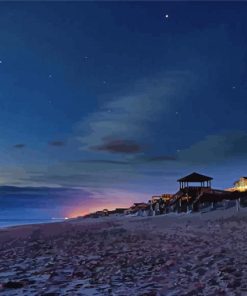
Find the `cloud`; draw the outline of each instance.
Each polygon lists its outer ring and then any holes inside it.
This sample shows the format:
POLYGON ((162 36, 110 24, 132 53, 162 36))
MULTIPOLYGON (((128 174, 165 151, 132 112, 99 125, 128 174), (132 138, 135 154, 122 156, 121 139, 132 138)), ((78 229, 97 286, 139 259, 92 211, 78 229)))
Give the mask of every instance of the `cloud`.
POLYGON ((91 164, 95 164, 102 165, 100 164, 113 165, 131 165, 140 164, 160 162, 165 163, 163 162, 177 161, 177 156, 173 155, 160 155, 158 156, 150 156, 152 157, 146 156, 140 156, 123 161, 119 160, 101 159, 86 159, 74 161, 74 162, 78 163, 91 164))
MULTIPOLYGON (((25 184, 49 184, 67 187, 96 188, 123 188, 133 189, 147 187, 150 182, 157 188, 156 184, 163 184, 165 178, 170 178, 167 172, 178 171, 176 156, 172 150, 168 150, 166 142, 171 132, 171 113, 175 114, 176 107, 187 98, 191 85, 195 81, 191 71, 168 71, 164 74, 148 79, 144 79, 130 86, 117 95, 110 93, 108 98, 101 98, 100 108, 83 119, 77 124, 76 135, 77 142, 73 142, 74 147, 79 148, 73 155, 78 161, 73 160, 63 161, 59 163, 52 163, 43 168, 39 174, 28 173, 19 181, 25 184), (157 126, 162 127, 162 137, 157 126), (157 133, 161 141, 157 144, 157 133)), ((67 149, 72 146, 68 142, 67 149)))
POLYGON ((91 164, 95 164, 102 165, 100 164, 113 165, 127 165, 131 163, 132 162, 126 161, 111 160, 105 159, 84 159, 86 160, 82 160, 74 161, 74 162, 78 163, 91 164))
POLYGON ((113 153, 123 153, 130 154, 137 153, 142 151, 142 147, 134 141, 128 140, 107 140, 105 139, 103 143, 103 144, 96 146, 89 147, 93 150, 96 151, 103 151, 113 153))
POLYGON ((48 208, 59 205, 62 206, 69 206, 74 203, 78 200, 85 201, 89 200, 93 197, 91 193, 87 191, 82 189, 60 188, 36 187, 26 187, 4 186, 0 186, 0 197, 1 209, 20 208, 48 208))
POLYGON ((162 132, 170 131, 170 122, 169 118, 171 111, 177 103, 185 99, 190 89, 193 78, 192 72, 187 71, 168 71, 159 77, 142 80, 131 86, 131 89, 122 91, 122 95, 109 94, 109 98, 106 98, 98 110, 86 117, 77 126, 77 138, 81 144, 81 150, 88 151, 93 147, 99 152, 106 152, 111 153, 128 151, 133 152, 139 152, 140 148, 147 145, 152 138, 156 130, 156 124, 162 121, 162 132), (120 141, 130 141, 126 144, 117 142, 120 141), (110 143, 105 143, 106 139, 111 139, 110 143), (137 143, 132 145, 131 141, 137 143))
POLYGON ((139 160, 142 160, 144 162, 160 162, 173 161, 177 161, 177 156, 171 155, 161 155, 159 156, 147 157, 143 157, 139 160))
POLYGON ((27 145, 23 144, 15 144, 13 147, 17 149, 21 149, 25 147, 27 145))
POLYGON ((65 142, 63 141, 53 141, 48 143, 50 144, 48 145, 55 147, 60 147, 65 146, 65 142))
POLYGON ((202 140, 196 143, 190 147, 181 151, 179 154, 179 160, 191 163, 218 163, 223 161, 230 160, 247 156, 247 133, 240 131, 235 131, 214 135, 210 135, 206 137, 202 140))
MULTIPOLYGON (((6 180, 2 183, 10 185, 17 185, 40 186, 76 188, 83 188, 90 191, 96 188, 105 189, 103 188, 128 189, 134 190, 138 188, 146 188, 154 186, 158 188, 155 184, 159 184, 163 187, 164 179, 170 176, 170 172, 178 170, 177 162, 172 160, 162 160, 158 161, 145 157, 125 157, 125 153, 121 160, 115 159, 93 159, 66 161, 38 167, 35 170, 31 167, 24 172, 16 173, 16 170, 9 171, 7 176, 3 171, 0 175, 0 180, 6 180), (15 181, 13 184, 13 174, 15 177, 15 181)), ((111 156, 115 156, 115 154, 111 154, 111 156)))
POLYGON ((95 189, 106 190, 106 188, 136 190, 142 188, 142 190, 152 190, 156 192, 170 191, 171 186, 176 187, 176 179, 192 171, 204 168, 208 165, 210 169, 209 173, 220 164, 227 165, 227 161, 231 161, 237 158, 245 160, 247 155, 247 132, 235 131, 208 136, 175 154, 154 154, 150 155, 146 153, 135 154, 131 153, 110 153, 101 158, 94 158, 90 159, 89 157, 95 157, 94 153, 85 155, 86 159, 70 160, 57 163, 51 163, 47 165, 30 169, 26 167, 24 171, 16 168, 12 170, 3 169, 0 175, 2 183, 11 185, 52 186, 60 186, 69 188, 82 188, 90 192, 95 189))

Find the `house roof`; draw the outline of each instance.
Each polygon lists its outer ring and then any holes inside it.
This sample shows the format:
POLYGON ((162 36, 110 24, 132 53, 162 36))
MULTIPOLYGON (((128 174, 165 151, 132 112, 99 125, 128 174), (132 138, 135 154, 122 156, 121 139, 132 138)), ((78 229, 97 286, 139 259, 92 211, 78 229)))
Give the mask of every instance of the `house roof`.
POLYGON ((213 178, 208 176, 202 175, 195 172, 193 172, 193 173, 177 180, 179 182, 201 182, 213 180, 213 178))
POLYGON ((149 205, 145 203, 135 203, 129 208, 132 210, 144 209, 149 207, 149 205))
POLYGON ((147 203, 142 202, 140 203, 135 203, 132 205, 136 206, 140 206, 147 205, 147 203))

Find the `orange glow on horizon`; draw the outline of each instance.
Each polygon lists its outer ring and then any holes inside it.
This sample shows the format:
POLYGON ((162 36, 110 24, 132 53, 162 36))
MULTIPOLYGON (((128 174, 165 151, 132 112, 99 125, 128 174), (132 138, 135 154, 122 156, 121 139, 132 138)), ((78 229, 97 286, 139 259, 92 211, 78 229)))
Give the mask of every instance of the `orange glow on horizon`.
POLYGON ((136 202, 144 202, 150 199, 150 195, 146 193, 141 193, 125 191, 109 189, 104 193, 99 195, 97 192, 94 195, 95 198, 87 204, 81 204, 72 205, 69 211, 64 215, 70 218, 75 218, 79 216, 85 216, 85 215, 106 209, 111 210, 118 208, 128 208, 132 206, 136 202))
POLYGON ((84 207, 78 207, 67 215, 70 218, 75 218, 80 216, 84 216, 91 213, 95 213, 93 212, 104 210, 104 209, 113 210, 117 208, 127 208, 131 206, 133 204, 129 203, 124 205, 122 204, 110 204, 103 206, 105 207, 99 206, 91 207, 90 209, 86 210, 81 210, 79 209, 84 207))
POLYGON ((76 218, 80 216, 80 217, 83 216, 87 215, 89 212, 84 211, 77 209, 75 209, 75 210, 68 214, 67 216, 70 218, 76 218))

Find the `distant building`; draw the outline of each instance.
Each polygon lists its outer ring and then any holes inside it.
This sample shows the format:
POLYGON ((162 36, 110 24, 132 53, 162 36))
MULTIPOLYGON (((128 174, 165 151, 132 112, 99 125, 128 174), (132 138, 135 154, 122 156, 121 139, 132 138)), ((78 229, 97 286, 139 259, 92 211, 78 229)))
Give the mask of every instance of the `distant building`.
POLYGON ((240 191, 242 192, 247 191, 247 177, 241 177, 238 181, 234 182, 234 188, 235 190, 240 191))
POLYGON ((151 198, 152 203, 157 201, 161 199, 161 198, 166 202, 168 202, 173 196, 173 194, 166 193, 161 195, 156 195, 152 196, 152 200, 151 198))
POLYGON ((129 210, 125 212, 130 213, 135 213, 139 211, 140 210, 147 210, 149 206, 147 203, 143 203, 143 202, 141 203, 135 203, 128 209, 129 210))
POLYGON ((117 208, 114 210, 109 211, 109 215, 123 215, 127 212, 125 211, 128 211, 128 208, 117 208))
POLYGON ((239 180, 234 182, 234 186, 230 188, 225 189, 226 191, 235 192, 235 191, 242 192, 246 192, 247 190, 247 177, 241 177, 239 180))

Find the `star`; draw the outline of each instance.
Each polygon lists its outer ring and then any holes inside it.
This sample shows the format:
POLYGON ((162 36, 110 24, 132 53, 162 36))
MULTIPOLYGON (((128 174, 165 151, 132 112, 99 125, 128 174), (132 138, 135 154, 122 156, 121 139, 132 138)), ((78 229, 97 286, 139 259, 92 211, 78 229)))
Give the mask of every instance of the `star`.
POLYGON ((0 64, 2 64, 2 60, 0 60, 0 64))
POLYGON ((167 15, 166 13, 165 18, 168 19, 169 17, 168 13, 167 15))
POLYGON ((52 75, 50 73, 48 77, 51 78, 52 78, 52 75))
POLYGON ((177 115, 180 113, 178 111, 174 113, 177 115))
POLYGON ((108 83, 104 80, 103 83, 104 84, 108 83))
POLYGON ((232 89, 236 89, 236 86, 232 86, 232 89))

